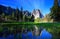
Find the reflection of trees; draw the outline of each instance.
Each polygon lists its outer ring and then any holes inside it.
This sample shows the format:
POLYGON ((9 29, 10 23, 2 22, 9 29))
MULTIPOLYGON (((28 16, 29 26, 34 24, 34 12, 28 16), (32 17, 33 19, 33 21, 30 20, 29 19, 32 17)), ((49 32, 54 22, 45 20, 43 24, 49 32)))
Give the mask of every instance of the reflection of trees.
POLYGON ((60 27, 56 26, 54 27, 53 25, 52 27, 48 27, 47 31, 48 31, 53 35, 53 39, 57 39, 60 38, 60 28, 59 30, 60 27))

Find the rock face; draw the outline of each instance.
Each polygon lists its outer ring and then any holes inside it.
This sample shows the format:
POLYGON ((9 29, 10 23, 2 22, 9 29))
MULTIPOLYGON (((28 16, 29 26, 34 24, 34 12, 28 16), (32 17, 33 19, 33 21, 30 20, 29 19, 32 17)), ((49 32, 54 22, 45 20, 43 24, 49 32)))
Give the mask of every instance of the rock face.
POLYGON ((43 15, 41 13, 39 9, 34 9, 32 13, 34 15, 35 19, 39 18, 43 18, 43 15))

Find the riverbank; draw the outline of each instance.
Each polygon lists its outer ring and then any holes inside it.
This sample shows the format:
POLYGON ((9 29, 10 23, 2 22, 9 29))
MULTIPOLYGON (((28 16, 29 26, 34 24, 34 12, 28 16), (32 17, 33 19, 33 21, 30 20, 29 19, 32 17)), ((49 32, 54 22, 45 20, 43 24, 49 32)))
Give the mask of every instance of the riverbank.
POLYGON ((40 23, 28 22, 5 22, 7 23, 3 22, 5 23, 0 23, 0 25, 10 25, 8 24, 13 25, 36 25, 47 26, 60 26, 60 23, 48 23, 50 22, 46 23, 40 23))

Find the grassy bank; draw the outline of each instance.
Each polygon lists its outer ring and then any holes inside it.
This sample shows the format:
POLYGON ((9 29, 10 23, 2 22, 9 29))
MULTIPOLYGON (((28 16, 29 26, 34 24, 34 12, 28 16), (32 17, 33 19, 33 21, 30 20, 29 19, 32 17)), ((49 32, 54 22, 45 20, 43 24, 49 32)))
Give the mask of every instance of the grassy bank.
POLYGON ((11 23, 0 23, 0 25, 35 25, 46 26, 60 26, 60 23, 40 23, 28 22, 13 22, 11 23))

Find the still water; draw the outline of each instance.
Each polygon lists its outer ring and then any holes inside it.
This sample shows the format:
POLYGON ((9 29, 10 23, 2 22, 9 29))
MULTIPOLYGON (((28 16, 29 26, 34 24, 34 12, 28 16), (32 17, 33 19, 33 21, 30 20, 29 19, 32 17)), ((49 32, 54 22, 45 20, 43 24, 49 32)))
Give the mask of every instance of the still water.
POLYGON ((52 39, 52 34, 51 34, 47 31, 44 29, 42 30, 40 35, 36 36, 33 35, 32 32, 24 33, 26 34, 22 33, 22 39, 52 39))
POLYGON ((52 34, 48 32, 45 28, 41 29, 41 26, 39 31, 39 28, 35 25, 34 24, 33 31, 27 31, 27 29, 25 29, 25 31, 21 33, 12 34, 14 33, 7 35, 9 36, 4 37, 0 37, 0 39, 52 39, 52 34))

